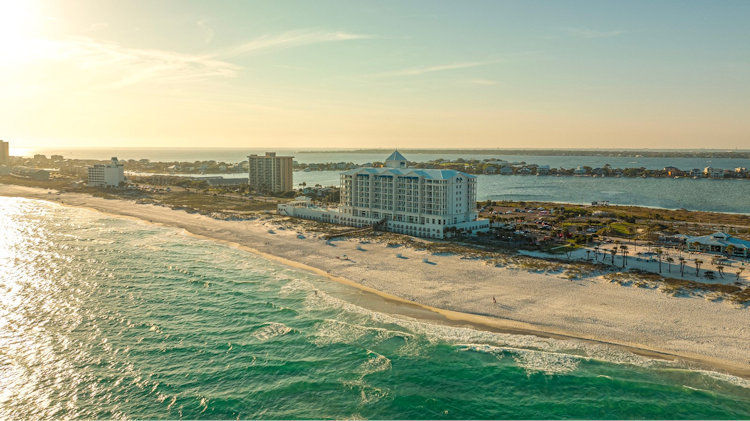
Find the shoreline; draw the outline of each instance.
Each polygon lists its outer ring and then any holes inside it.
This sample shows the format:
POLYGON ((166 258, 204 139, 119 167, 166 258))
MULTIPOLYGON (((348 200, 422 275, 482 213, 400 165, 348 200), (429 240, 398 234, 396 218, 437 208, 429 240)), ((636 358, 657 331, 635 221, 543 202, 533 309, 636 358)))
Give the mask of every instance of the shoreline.
MULTIPOLYGON (((276 262, 308 272, 400 305, 416 308, 433 313, 440 322, 458 326, 468 326, 480 330, 586 342, 623 349, 635 354, 657 359, 670 360, 680 360, 699 365, 703 368, 714 368, 746 379, 750 378, 750 361, 741 362, 730 358, 687 350, 669 349, 630 340, 613 338, 564 328, 548 323, 537 323, 533 321, 476 311, 453 304, 437 306, 418 295, 410 296, 388 287, 376 288, 374 283, 358 282, 344 270, 335 270, 342 262, 329 262, 328 268, 316 259, 307 262, 295 258, 295 252, 280 253, 243 244, 241 232, 255 230, 248 237, 255 240, 279 238, 278 234, 269 234, 268 224, 255 221, 231 222, 216 220, 202 216, 151 205, 141 205, 123 200, 108 200, 75 193, 64 193, 60 195, 49 195, 46 190, 27 187, 0 185, 0 195, 23 197, 53 202, 66 206, 85 208, 109 215, 128 218, 152 224, 182 229, 189 235, 223 244, 246 251, 276 262), (127 209, 123 209, 116 204, 125 205, 127 209)), ((740 328, 738 340, 750 344, 749 333, 740 328)), ((737 321, 750 320, 747 309, 740 309, 737 321)), ((445 257, 458 263, 472 263, 453 256, 445 257)), ((528 277, 555 277, 548 274, 541 275, 527 272, 528 277)), ((365 268, 365 274, 376 271, 378 265, 375 261, 375 267, 365 268)), ((614 295, 628 289, 618 285, 614 295)), ((680 297, 661 297, 670 300, 686 300, 680 297)), ((425 282, 445 283, 445 278, 425 282)), ((576 289, 575 283, 567 281, 570 289, 576 289)), ((422 264, 417 261, 413 261, 414 268, 422 264)), ((727 306, 723 303, 713 303, 714 306, 727 306)), ((690 306, 691 302, 683 302, 683 306, 690 306)), ((657 290, 650 293, 665 295, 657 290)), ((460 287, 453 294, 461 294, 460 287)), ((739 350, 747 349, 739 343, 739 350)), ((408 254, 420 254, 411 250, 408 254)), ((269 241, 260 244, 269 246, 269 241)), ((722 326, 713 326, 718 330, 722 326)))

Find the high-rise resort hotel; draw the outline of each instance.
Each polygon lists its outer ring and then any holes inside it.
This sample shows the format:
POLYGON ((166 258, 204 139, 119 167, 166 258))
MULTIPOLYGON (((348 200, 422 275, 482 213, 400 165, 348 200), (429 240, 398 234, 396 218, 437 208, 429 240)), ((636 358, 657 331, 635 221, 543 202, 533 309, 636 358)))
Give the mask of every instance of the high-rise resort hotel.
POLYGON ((299 198, 293 202, 278 205, 279 214, 357 227, 380 225, 393 232, 431 238, 443 238, 456 231, 472 234, 489 231, 489 220, 477 219, 476 204, 476 177, 459 171, 439 169, 423 169, 409 168, 405 157, 396 150, 386 159, 384 167, 361 167, 341 173, 341 200, 339 208, 329 209, 317 207, 308 198, 299 198))

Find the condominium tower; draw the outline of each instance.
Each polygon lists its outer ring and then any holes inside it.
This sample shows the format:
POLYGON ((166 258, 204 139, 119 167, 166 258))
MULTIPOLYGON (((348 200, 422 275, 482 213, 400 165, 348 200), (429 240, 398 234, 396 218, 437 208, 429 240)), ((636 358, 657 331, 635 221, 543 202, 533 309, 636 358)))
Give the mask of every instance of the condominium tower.
POLYGON ((118 186, 125 181, 124 172, 124 165, 120 163, 116 157, 112 157, 110 163, 106 164, 97 164, 88 168, 88 185, 95 187, 106 187, 104 186, 114 187, 118 186))
POLYGON ((293 156, 276 156, 276 152, 266 152, 265 155, 252 155, 248 156, 249 170, 248 184, 256 190, 276 193, 281 192, 285 192, 293 190, 293 156))

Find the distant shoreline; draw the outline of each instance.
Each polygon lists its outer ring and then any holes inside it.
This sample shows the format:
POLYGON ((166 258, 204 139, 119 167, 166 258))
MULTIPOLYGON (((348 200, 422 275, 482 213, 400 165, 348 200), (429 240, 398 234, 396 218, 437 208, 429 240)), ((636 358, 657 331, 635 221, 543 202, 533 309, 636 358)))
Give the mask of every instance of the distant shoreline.
MULTIPOLYGON (((403 153, 432 153, 455 154, 539 156, 598 156, 613 157, 672 158, 715 158, 750 159, 750 150, 671 150, 605 149, 484 149, 413 149, 405 148, 399 150, 403 153)), ((347 153, 356 154, 383 153, 393 149, 373 149, 333 150, 298 150, 297 153, 347 153)))

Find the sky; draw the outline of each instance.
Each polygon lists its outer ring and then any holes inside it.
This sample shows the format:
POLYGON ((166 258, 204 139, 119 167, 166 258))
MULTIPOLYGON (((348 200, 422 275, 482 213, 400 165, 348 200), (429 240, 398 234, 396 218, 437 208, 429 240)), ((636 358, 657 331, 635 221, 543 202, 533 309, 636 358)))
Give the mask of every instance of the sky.
POLYGON ((408 1, 284 1, 138 1, 80 0, 74 1, 0 0, 0 138, 11 142, 11 148, 70 147, 501 148, 750 148, 750 1, 603 1, 408 1))

